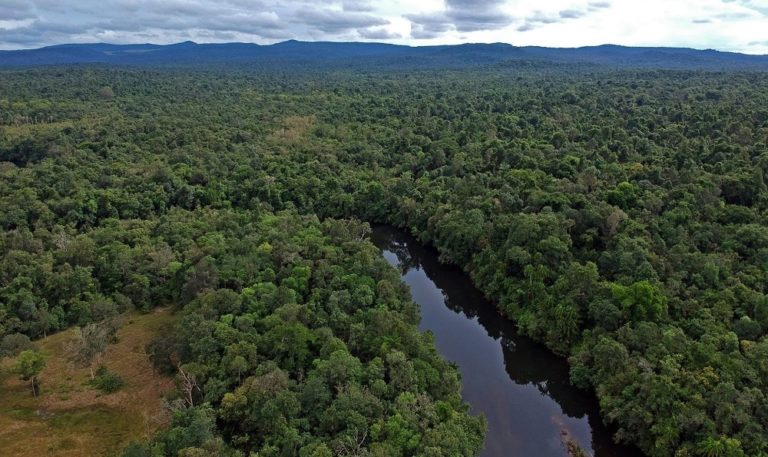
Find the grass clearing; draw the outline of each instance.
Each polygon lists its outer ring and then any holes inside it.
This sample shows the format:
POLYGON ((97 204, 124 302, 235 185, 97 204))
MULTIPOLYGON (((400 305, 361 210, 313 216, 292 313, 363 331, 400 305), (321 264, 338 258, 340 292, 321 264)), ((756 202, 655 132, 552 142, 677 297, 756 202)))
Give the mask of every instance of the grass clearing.
POLYGON ((93 456, 114 455, 130 441, 149 437, 169 420, 162 407, 162 396, 173 389, 173 381, 154 372, 144 349, 150 339, 174 320, 168 309, 161 309, 149 314, 132 313, 125 316, 123 325, 118 332, 118 343, 109 346, 102 361, 109 369, 117 373, 125 380, 125 386, 117 392, 106 395, 89 385, 90 372, 88 368, 77 369, 66 359, 64 348, 67 341, 73 337, 72 329, 52 335, 35 343, 46 356, 46 368, 40 373, 41 393, 37 398, 33 397, 29 385, 10 372, 14 361, 10 359, 0 360, 0 447, 4 454, 19 457, 48 455, 53 456, 93 456))

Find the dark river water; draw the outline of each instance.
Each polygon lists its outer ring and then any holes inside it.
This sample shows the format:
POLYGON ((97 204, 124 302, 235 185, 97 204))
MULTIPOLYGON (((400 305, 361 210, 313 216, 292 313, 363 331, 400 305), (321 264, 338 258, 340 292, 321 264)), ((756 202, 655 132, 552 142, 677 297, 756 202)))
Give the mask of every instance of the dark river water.
POLYGON ((642 457, 636 449, 614 444, 609 430, 602 424, 595 395, 572 387, 568 379, 568 367, 566 361, 550 352, 543 346, 517 333, 513 324, 499 315, 494 305, 484 298, 460 269, 440 264, 435 250, 421 245, 416 239, 405 232, 389 226, 374 226, 372 240, 381 249, 386 260, 400 270, 404 281, 410 286, 413 299, 421 308, 420 329, 433 332, 438 350, 447 359, 456 363, 461 373, 463 385, 462 397, 471 405, 473 413, 481 413, 488 419, 488 430, 483 457, 562 457, 566 455, 562 435, 565 430, 588 453, 596 457, 642 457))

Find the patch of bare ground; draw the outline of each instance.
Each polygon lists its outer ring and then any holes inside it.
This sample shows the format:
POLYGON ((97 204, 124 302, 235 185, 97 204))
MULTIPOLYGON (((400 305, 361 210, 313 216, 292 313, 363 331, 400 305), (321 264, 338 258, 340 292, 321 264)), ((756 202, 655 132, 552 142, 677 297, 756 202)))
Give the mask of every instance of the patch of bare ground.
POLYGON ((18 379, 11 371, 14 362, 11 358, 0 361, 0 447, 4 455, 21 456, 92 456, 115 455, 130 441, 149 437, 169 420, 163 406, 163 396, 173 389, 173 380, 155 372, 143 348, 158 333, 169 326, 174 318, 168 309, 161 309, 149 314, 130 313, 124 316, 123 325, 118 332, 118 342, 109 346, 102 360, 109 370, 117 373, 125 380, 125 386, 117 392, 105 395, 88 384, 91 371, 87 368, 77 368, 66 359, 65 345, 73 336, 73 328, 38 341, 37 345, 46 357, 46 368, 40 373, 41 393, 37 398, 32 396, 28 384, 18 379))

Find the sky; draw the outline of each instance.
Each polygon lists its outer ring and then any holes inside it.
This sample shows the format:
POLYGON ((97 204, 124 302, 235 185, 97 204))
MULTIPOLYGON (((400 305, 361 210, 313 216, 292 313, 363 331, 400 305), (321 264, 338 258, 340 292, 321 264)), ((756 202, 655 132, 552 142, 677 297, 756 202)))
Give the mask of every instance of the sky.
POLYGON ((573 47, 606 44, 637 46, 677 46, 768 55, 768 0, 290 0, 276 1, 252 0, 0 0, 0 49, 33 48, 55 44, 92 42, 165 44, 191 40, 197 42, 248 42, 267 44, 292 39, 312 41, 371 41, 413 45, 451 44, 470 42, 504 42, 519 46, 573 47))

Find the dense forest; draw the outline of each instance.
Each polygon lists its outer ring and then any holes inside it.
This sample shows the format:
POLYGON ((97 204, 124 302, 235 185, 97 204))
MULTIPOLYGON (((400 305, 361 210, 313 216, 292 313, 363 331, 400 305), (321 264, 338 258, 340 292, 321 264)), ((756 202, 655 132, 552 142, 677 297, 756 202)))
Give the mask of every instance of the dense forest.
POLYGON ((629 70, 535 63, 451 71, 229 71, 77 67, 3 72, 0 82, 0 227, 0 335, 4 350, 66 327, 97 321, 123 310, 173 304, 183 316, 174 330, 147 347, 157 367, 182 378, 172 426, 151 442, 132 445, 125 455, 236 455, 253 451, 260 456, 393 455, 476 455, 482 447, 484 424, 461 403, 457 371, 439 358, 429 337, 417 332, 418 313, 397 277, 366 239, 369 221, 404 227, 439 250, 442 260, 461 266, 479 287, 524 332, 570 360, 572 384, 597 392, 604 420, 616 426, 616 440, 636 444, 650 456, 768 456, 768 234, 768 75, 761 73, 629 70))

